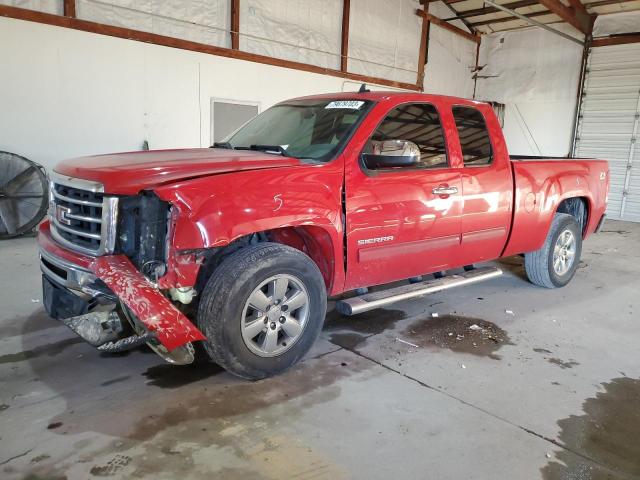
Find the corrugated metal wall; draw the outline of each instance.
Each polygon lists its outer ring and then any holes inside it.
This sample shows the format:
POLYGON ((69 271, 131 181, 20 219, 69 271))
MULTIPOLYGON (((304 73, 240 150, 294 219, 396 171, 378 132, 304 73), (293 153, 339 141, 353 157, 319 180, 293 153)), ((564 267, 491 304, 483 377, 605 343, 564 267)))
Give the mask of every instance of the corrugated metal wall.
POLYGON ((609 161, 611 174, 611 185, 607 215, 612 218, 640 222, 640 147, 638 140, 640 136, 640 44, 629 44, 595 48, 591 50, 588 62, 574 152, 575 156, 601 158, 609 161))

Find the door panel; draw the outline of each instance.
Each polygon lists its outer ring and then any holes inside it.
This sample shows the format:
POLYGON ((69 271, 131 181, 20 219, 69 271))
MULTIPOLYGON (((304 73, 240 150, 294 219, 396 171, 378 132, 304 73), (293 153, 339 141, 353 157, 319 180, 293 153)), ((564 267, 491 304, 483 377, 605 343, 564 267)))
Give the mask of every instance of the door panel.
POLYGON ((460 244, 460 224, 462 209, 462 186, 460 169, 448 167, 447 152, 437 113, 431 105, 428 113, 423 104, 409 104, 392 109, 373 133, 370 142, 395 138, 414 142, 421 150, 421 162, 419 167, 369 171, 356 159, 349 159, 345 166, 347 254, 347 274, 345 289, 381 284, 448 268, 459 254, 460 244))
POLYGON ((445 185, 462 189, 459 170, 455 169, 444 171, 414 171, 402 174, 394 173, 372 177, 357 178, 359 172, 353 172, 356 178, 348 177, 347 196, 347 289, 379 284, 446 269, 451 265, 459 251, 460 241, 460 219, 462 198, 460 194, 441 196, 432 193, 432 189, 445 185))
POLYGON ((461 176, 463 199, 461 227, 461 254, 458 260, 460 265, 470 264, 499 258, 507 242, 511 222, 513 194, 512 170, 508 156, 502 145, 493 145, 490 138, 502 138, 498 135, 490 135, 489 130, 499 133, 499 127, 494 115, 485 114, 479 109, 488 107, 453 106, 452 111, 459 135, 461 152, 464 167, 461 176))

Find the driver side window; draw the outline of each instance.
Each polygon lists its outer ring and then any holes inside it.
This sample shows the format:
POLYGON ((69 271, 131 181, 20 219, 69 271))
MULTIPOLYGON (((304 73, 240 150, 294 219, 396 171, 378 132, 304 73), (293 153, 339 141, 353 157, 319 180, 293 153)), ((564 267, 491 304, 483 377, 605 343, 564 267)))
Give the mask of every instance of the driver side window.
MULTIPOLYGON (((383 142, 400 140, 414 143, 420 151, 420 161, 416 164, 411 165, 411 168, 443 168, 448 166, 448 161, 444 136, 438 112, 433 105, 424 103, 400 105, 390 112, 374 132, 365 149, 365 153, 377 153, 380 149, 383 142)), ((394 167, 398 168, 408 168, 406 167, 394 167)))

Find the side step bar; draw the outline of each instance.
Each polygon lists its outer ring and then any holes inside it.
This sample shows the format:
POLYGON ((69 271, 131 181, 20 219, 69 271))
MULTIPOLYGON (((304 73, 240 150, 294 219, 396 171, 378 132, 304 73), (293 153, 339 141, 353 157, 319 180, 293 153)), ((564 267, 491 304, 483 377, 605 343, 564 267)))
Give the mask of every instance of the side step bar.
POLYGON ((387 290, 367 294, 342 300, 336 302, 336 310, 340 313, 348 316, 357 314, 404 300, 449 289, 455 287, 467 285, 490 279, 502 275, 502 270, 496 267, 481 267, 459 274, 452 275, 408 285, 404 285, 387 290))

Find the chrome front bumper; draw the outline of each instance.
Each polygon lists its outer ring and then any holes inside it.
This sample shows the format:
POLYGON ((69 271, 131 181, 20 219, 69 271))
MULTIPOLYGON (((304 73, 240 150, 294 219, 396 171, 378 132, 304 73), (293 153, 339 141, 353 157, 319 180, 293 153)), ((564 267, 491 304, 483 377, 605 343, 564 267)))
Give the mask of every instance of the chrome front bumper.
POLYGON ((108 301, 115 302, 116 297, 103 282, 98 279, 94 273, 77 265, 71 263, 40 248, 40 267, 42 272, 49 280, 62 287, 66 288, 83 297, 97 298, 101 297, 108 301))
POLYGON ((91 345, 103 352, 121 352, 143 345, 154 338, 154 334, 148 332, 143 335, 124 336, 123 322, 116 308, 117 298, 99 278, 92 272, 41 249, 40 254, 40 265, 43 276, 43 304, 50 316, 56 318, 91 345))

